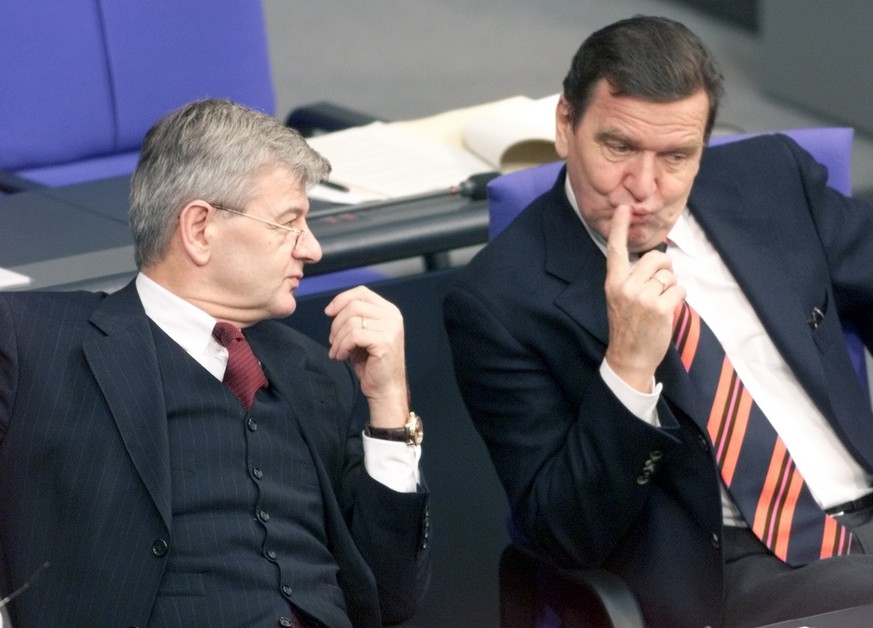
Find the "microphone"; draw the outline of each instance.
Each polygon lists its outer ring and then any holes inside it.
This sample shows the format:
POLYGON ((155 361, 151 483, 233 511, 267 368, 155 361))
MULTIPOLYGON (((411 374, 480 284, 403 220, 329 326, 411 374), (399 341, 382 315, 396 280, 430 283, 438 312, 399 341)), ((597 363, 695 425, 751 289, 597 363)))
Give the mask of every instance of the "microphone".
POLYGON ((490 171, 472 175, 457 185, 424 193, 376 201, 372 201, 355 204, 330 206, 322 208, 311 208, 309 215, 310 219, 320 218, 340 214, 390 206, 403 203, 445 197, 460 196, 474 200, 483 200, 487 197, 487 183, 501 174, 498 172, 490 171))
POLYGON ((501 174, 498 172, 491 171, 472 175, 466 180, 454 187, 450 188, 453 194, 457 194, 475 200, 484 200, 487 195, 487 184, 493 179, 501 174))

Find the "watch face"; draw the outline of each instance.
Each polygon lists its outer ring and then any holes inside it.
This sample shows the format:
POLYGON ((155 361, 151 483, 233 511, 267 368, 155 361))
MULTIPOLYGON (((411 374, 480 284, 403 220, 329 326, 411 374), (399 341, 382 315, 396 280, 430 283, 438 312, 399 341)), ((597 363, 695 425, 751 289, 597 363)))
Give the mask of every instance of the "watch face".
POLYGON ((410 421, 406 424, 408 442, 413 445, 419 445, 423 440, 423 424, 419 416, 412 411, 410 414, 410 421))

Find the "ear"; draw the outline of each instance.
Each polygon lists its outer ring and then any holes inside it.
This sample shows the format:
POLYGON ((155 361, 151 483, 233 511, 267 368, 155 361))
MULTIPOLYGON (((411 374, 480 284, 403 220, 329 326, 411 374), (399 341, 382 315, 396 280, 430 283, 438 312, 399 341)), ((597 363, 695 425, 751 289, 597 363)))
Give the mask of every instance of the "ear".
POLYGON ((571 108, 563 94, 559 97, 556 109, 556 130, 555 149, 561 159, 566 159, 568 154, 568 150, 570 143, 574 138, 574 130, 572 122, 571 108))
POLYGON ((198 199, 187 204, 182 210, 179 217, 178 231, 181 244, 189 259, 197 266, 204 266, 209 260, 213 243, 211 236, 212 232, 210 228, 215 217, 216 211, 210 204, 198 199))

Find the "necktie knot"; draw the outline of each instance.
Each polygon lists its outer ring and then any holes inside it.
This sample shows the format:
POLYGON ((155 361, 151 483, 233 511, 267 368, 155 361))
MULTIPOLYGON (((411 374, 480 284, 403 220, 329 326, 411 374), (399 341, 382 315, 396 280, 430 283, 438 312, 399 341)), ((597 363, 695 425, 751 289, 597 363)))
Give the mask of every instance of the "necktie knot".
POLYGON ((219 322, 214 326, 213 335, 217 341, 228 350, 228 360, 223 382, 239 400, 247 411, 251 409, 255 395, 258 390, 267 386, 268 382, 258 361, 251 349, 241 330, 234 325, 224 322, 219 322))

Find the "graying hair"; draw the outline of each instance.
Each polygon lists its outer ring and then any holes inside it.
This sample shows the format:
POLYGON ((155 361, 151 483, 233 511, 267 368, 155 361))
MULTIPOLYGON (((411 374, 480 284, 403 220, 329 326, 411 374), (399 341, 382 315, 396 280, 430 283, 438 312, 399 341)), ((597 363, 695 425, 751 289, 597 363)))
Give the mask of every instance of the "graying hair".
POLYGON ((274 117, 227 100, 209 99, 189 103, 158 121, 146 134, 138 164, 131 181, 129 221, 133 236, 136 264, 140 269, 160 261, 166 253, 181 210, 191 201, 198 199, 243 209, 251 199, 253 184, 260 175, 277 167, 287 167, 307 189, 328 177, 330 163, 309 146, 297 131, 285 126, 274 117))

